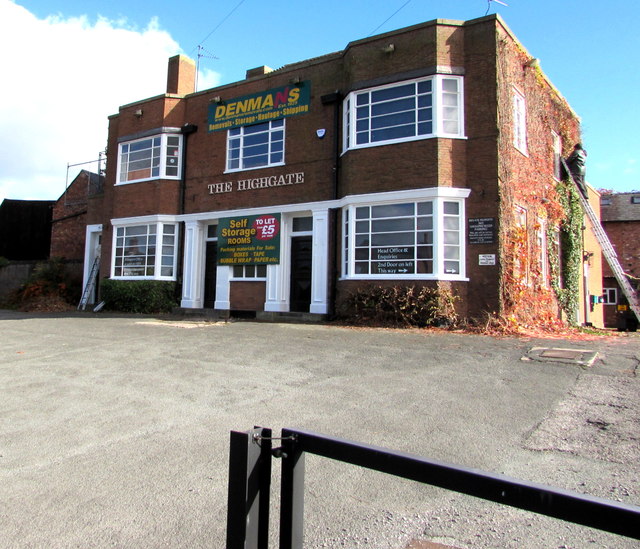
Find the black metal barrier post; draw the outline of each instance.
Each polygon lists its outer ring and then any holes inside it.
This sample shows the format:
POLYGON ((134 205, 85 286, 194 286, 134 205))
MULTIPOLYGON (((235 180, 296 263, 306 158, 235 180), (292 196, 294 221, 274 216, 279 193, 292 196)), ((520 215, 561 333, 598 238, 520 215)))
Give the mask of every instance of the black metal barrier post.
POLYGON ((305 465, 304 451, 298 447, 295 435, 292 436, 282 430, 282 448, 280 454, 282 458, 281 493, 280 534, 280 548, 303 548, 304 487, 305 465))
POLYGON ((231 431, 230 440, 227 527, 226 549, 268 549, 269 501, 271 477, 271 429, 255 427, 252 431, 244 432, 231 431))
POLYGON ((280 549, 303 549, 303 531, 304 452, 306 452, 480 498, 548 516, 640 540, 640 507, 633 506, 533 483, 522 481, 505 476, 448 464, 382 448, 300 430, 282 429, 283 446, 282 485, 282 502, 280 522, 280 549))

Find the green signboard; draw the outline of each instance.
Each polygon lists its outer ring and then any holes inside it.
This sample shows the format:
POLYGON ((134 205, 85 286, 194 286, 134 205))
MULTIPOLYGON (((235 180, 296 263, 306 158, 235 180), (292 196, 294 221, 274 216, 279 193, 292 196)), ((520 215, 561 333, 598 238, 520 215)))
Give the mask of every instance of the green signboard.
POLYGON ((309 112, 310 102, 310 82, 306 81, 299 84, 277 88, 250 95, 210 103, 208 114, 208 132, 232 129, 236 127, 260 123, 281 118, 309 112))
POLYGON ((279 264, 280 258, 280 213, 255 216, 243 216, 220 219, 218 227, 218 250, 217 261, 219 265, 250 265, 279 264))

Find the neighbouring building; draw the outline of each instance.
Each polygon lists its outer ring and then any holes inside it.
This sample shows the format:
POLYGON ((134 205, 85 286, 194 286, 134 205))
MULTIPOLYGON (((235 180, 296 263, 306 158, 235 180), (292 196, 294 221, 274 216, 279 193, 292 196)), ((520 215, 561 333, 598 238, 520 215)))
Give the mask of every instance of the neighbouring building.
MULTIPOLYGON (((541 322, 559 316, 559 302, 554 291, 558 250, 553 234, 564 216, 558 194, 561 155, 566 157, 580 138, 580 120, 499 16, 490 16, 465 22, 437 20, 349 43, 344 50, 272 70, 265 66, 249 70, 245 80, 194 93, 195 63, 181 55, 169 59, 166 93, 123 106, 109 120, 106 180, 100 202, 89 208, 85 249, 85 279, 96 255, 101 258, 101 277, 125 280, 147 279, 176 281, 180 286, 182 308, 267 315, 294 312, 329 316, 352 290, 368 285, 425 285, 456 293, 460 315, 479 318, 488 313, 508 315, 526 322, 541 322)), ((584 256, 586 278, 580 281, 582 297, 570 313, 579 321, 602 325, 602 305, 590 306, 590 294, 602 295, 599 252, 586 234, 585 243, 594 249, 584 256)))
POLYGON ((48 259, 51 235, 52 208, 56 202, 47 200, 22 200, 4 199, 0 206, 0 257, 15 261, 34 261, 48 259))
POLYGON ((104 183, 104 177, 86 170, 81 170, 53 206, 51 225, 51 239, 50 256, 62 258, 69 261, 84 261, 85 251, 85 236, 90 198, 102 195, 104 183))
MULTIPOLYGON (((637 288, 640 280, 640 192, 621 193, 603 194, 600 199, 602 224, 618 257, 618 261, 624 272, 628 274, 632 285, 637 288)), ((603 285, 605 325, 611 327, 617 327, 617 305, 619 301, 621 290, 612 271, 606 263, 603 268, 603 285)))

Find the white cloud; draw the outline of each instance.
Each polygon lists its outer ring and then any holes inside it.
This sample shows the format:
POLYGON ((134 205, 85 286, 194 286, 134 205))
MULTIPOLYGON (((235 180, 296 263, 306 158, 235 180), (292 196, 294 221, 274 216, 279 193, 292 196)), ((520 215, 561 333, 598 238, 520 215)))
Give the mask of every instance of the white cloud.
MULTIPOLYGON (((56 199, 64 190, 67 163, 73 164, 96 159, 106 145, 109 115, 117 113, 120 105, 164 93, 166 86, 167 58, 181 52, 179 44, 152 18, 145 29, 135 29, 124 20, 112 21, 99 16, 92 22, 88 16, 69 18, 59 15, 39 19, 24 8, 8 0, 0 0, 0 83, 0 199, 56 199)), ((210 70, 199 76, 200 89, 216 85, 219 76, 210 70)), ((70 180, 77 174, 78 168, 70 171, 70 180)))

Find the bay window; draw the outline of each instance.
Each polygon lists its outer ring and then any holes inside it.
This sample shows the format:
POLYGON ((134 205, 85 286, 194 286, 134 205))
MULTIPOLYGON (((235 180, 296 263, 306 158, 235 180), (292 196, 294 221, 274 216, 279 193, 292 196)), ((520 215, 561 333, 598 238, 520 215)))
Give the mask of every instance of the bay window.
POLYGON ((182 134, 163 133, 139 139, 119 143, 118 174, 118 184, 130 183, 153 179, 179 179, 181 175, 182 134))
POLYGON ((464 204, 463 199, 438 197, 430 199, 403 202, 348 205, 343 210, 343 276, 349 278, 394 278, 461 279, 465 277, 463 236, 464 204))
POLYGON ((152 223, 145 224, 114 227, 115 243, 114 248, 112 273, 114 278, 138 278, 175 280, 177 235, 176 225, 172 223, 152 223))
POLYGON ((463 80, 462 76, 444 75, 435 75, 430 77, 357 91, 348 95, 344 102, 344 150, 433 137, 448 137, 459 138, 464 137, 463 94, 463 80))

